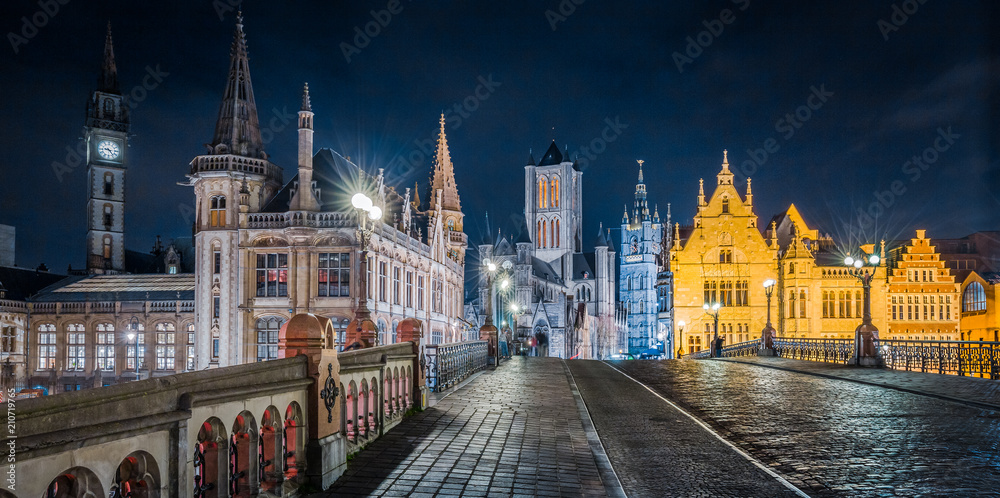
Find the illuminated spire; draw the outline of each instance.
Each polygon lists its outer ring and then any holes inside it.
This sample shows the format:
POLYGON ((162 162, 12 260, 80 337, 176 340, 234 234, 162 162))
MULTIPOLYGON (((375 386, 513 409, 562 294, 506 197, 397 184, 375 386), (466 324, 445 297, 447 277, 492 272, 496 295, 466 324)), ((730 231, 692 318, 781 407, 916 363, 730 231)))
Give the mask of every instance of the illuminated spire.
POLYGON ((461 211, 460 201, 455 180, 453 167, 448 146, 445 128, 445 118, 443 112, 440 117, 440 125, 439 138, 437 144, 431 188, 432 192, 442 190, 442 210, 451 211, 461 211))
POLYGON ((231 49, 231 58, 228 77, 218 118, 214 137, 211 145, 214 151, 218 145, 226 145, 226 150, 222 152, 256 158, 265 158, 259 125, 258 115, 253 93, 249 69, 248 52, 243 26, 243 18, 240 10, 237 16, 237 22, 231 49))
POLYGON ((724 149, 724 156, 722 165, 722 169, 717 176, 718 180, 718 185, 732 185, 733 177, 733 173, 729 170, 728 155, 728 151, 724 149))
POLYGON ((310 99, 308 83, 306 82, 304 86, 301 111, 306 111, 311 112, 311 101, 310 99))

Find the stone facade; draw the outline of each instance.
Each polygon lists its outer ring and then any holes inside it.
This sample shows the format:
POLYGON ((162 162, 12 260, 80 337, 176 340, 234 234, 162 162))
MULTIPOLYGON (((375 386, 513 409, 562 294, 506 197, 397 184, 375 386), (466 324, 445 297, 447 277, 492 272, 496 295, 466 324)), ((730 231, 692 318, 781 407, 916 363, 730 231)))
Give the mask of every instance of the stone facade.
POLYGON ((260 133, 250 76, 245 36, 240 18, 232 47, 230 70, 214 136, 204 155, 193 158, 187 184, 194 189, 196 206, 196 364, 199 369, 269 359, 276 354, 276 329, 296 313, 313 313, 331 318, 342 343, 345 328, 355 313, 361 291, 365 293, 383 344, 393 343, 397 322, 414 316, 423 322, 428 342, 457 341, 457 319, 461 314, 466 239, 462 231, 462 216, 442 119, 431 194, 422 206, 408 188, 402 194, 386 183, 381 169, 374 175, 332 150, 313 151, 313 112, 307 86, 304 92, 298 122, 298 169, 291 181, 283 182, 281 169, 269 161, 260 133), (358 211, 350 207, 353 194, 363 192, 385 213, 375 226, 368 249, 367 288, 362 288, 358 211))
MULTIPOLYGON (((640 162, 640 167, 631 216, 625 211, 621 226, 622 234, 618 297, 627 319, 627 327, 623 343, 618 348, 637 355, 645 349, 657 347, 659 334, 664 334, 664 351, 668 357, 672 357, 673 348, 670 333, 662 333, 671 329, 668 309, 672 306, 667 302, 661 303, 661 292, 670 287, 669 278, 665 278, 666 282, 661 282, 659 276, 661 265, 661 244, 669 243, 669 234, 664 242, 664 225, 655 206, 653 214, 649 213, 646 189, 640 162), (661 306, 664 316, 663 331, 660 322, 661 306)), ((662 298, 669 302, 669 292, 662 298)), ((666 226, 671 224, 668 215, 666 226)))

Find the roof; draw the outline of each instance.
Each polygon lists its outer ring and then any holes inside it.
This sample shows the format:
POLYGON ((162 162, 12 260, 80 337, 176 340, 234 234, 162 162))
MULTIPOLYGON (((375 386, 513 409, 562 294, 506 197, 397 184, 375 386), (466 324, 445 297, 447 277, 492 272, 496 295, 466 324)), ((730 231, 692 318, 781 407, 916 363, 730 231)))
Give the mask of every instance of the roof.
POLYGON ((134 301, 157 300, 194 300, 195 275, 191 273, 176 274, 111 275, 81 276, 67 278, 40 291, 31 301, 36 302, 103 301, 134 301))
POLYGON ((554 140, 553 140, 545 154, 539 162, 538 166, 556 165, 563 162, 563 155, 560 151, 554 140))
POLYGON ((0 266, 0 286, 6 290, 6 298, 12 300, 25 300, 38 292, 44 288, 66 278, 66 276, 43 271, 16 267, 12 267, 0 266))
POLYGON ((517 234, 514 238, 514 244, 527 243, 531 243, 530 230, 527 225, 526 217, 521 215, 517 234))
POLYGON ((532 271, 533 275, 540 279, 554 281, 562 284, 562 280, 559 275, 550 263, 544 261, 536 257, 532 257, 532 271))
POLYGON ((595 277, 595 273, 593 269, 595 266, 595 253, 573 253, 573 271, 572 280, 593 280, 595 277), (588 276, 583 276, 585 272, 588 276))

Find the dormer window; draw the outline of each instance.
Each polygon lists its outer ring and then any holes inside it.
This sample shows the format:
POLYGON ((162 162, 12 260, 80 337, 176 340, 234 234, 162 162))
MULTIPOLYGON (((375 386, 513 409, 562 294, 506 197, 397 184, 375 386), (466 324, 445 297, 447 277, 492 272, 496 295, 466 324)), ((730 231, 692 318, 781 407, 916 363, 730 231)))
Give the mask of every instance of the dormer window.
POLYGON ((728 214, 730 213, 729 204, 729 199, 727 198, 723 198, 722 203, 722 214, 728 214))

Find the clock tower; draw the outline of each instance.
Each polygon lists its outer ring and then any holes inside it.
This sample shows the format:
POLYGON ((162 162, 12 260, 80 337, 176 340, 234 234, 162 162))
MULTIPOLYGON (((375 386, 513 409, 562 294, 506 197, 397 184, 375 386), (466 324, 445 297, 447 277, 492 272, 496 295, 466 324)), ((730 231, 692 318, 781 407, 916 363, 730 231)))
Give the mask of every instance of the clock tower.
POLYGON ((103 65, 97 87, 88 101, 84 138, 87 150, 88 194, 87 271, 91 274, 109 274, 124 272, 124 220, 126 156, 129 123, 128 110, 119 86, 109 22, 106 38, 103 65))
MULTIPOLYGON (((619 299, 627 320, 627 338, 626 345, 629 353, 638 354, 647 349, 657 347, 660 334, 669 342, 669 335, 660 330, 658 315, 660 304, 657 288, 658 263, 662 251, 663 227, 656 206, 651 216, 648 207, 646 184, 644 183, 642 167, 644 161, 639 160, 639 170, 631 216, 627 209, 623 215, 619 288, 619 299)), ((669 356, 672 348, 667 344, 663 352, 669 356)))

